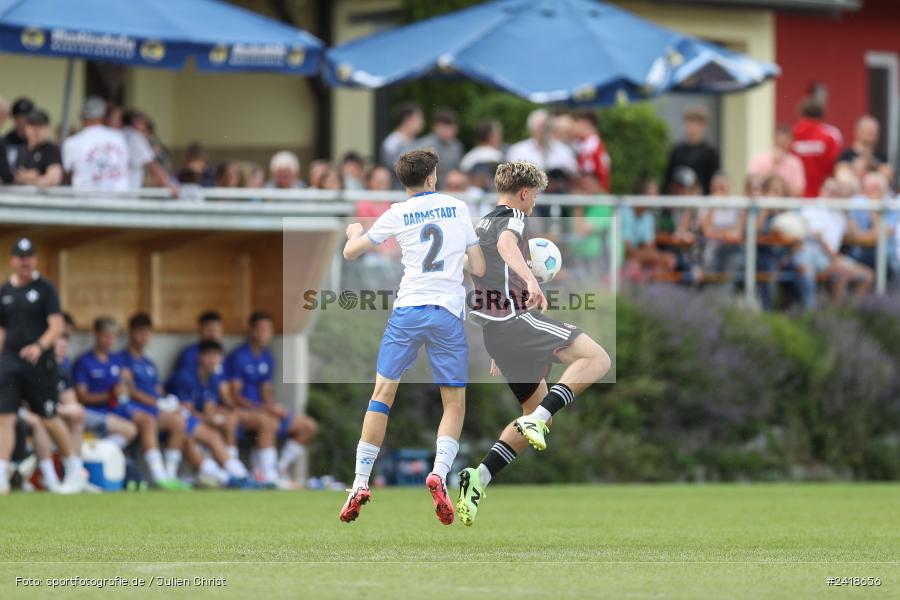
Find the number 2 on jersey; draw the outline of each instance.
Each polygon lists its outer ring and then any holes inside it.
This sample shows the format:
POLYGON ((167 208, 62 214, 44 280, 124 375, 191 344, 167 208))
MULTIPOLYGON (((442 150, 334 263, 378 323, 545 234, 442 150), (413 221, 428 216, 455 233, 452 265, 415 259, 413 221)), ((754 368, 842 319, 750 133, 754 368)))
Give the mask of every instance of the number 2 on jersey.
POLYGON ((422 273, 442 271, 444 267, 444 260, 434 261, 443 245, 443 233, 440 227, 434 224, 429 224, 421 229, 420 239, 423 243, 427 243, 430 239, 431 245, 422 263, 422 273))

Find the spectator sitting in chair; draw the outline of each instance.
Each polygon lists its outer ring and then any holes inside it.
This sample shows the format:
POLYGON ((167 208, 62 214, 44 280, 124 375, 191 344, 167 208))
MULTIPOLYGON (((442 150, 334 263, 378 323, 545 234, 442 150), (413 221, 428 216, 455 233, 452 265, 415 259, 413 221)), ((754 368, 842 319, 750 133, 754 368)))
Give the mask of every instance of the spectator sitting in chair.
MULTIPOLYGON (((703 258, 704 270, 727 274, 730 278, 737 274, 743 264, 744 252, 744 238, 746 222, 746 211, 738 208, 724 207, 701 209, 700 214, 702 236, 705 241, 703 258)), ((723 199, 732 197, 731 181, 727 174, 720 172, 713 177, 711 184, 711 196, 723 199)))
MULTIPOLYGON (((875 247, 877 243, 879 225, 881 217, 877 210, 863 209, 849 210, 848 232, 846 239, 849 256, 871 268, 875 267, 875 247)), ((888 189, 888 181, 882 173, 873 171, 866 174, 861 181, 862 194, 853 197, 851 202, 858 203, 869 201, 883 202, 887 199, 888 189)), ((839 182, 846 178, 846 173, 840 173, 837 178, 839 182)))
MULTIPOLYGON (((813 200, 813 204, 806 206, 800 212, 807 226, 807 234, 802 247, 793 257, 800 279, 801 297, 805 309, 815 308, 816 300, 816 279, 819 273, 824 273, 828 276, 832 301, 836 306, 843 303, 848 286, 854 285, 856 298, 862 298, 870 291, 874 282, 874 274, 873 270, 847 256, 840 254, 841 243, 847 229, 847 217, 843 212, 822 206, 813 200)), ((832 177, 823 182, 822 190, 824 198, 836 198, 839 194, 838 186, 832 177)))
MULTIPOLYGON (((676 256, 670 252, 660 250, 656 243, 656 220, 651 208, 623 206, 620 210, 620 227, 625 259, 624 270, 625 279, 638 283, 642 283, 657 275, 674 272, 677 264, 676 256)), ((637 191, 641 195, 649 196, 658 195, 658 186, 654 180, 647 179, 640 184, 637 191)))
MULTIPOLYGON (((274 329, 273 319, 267 312, 257 311, 250 316, 247 341, 236 348, 227 356, 225 371, 232 387, 232 393, 236 403, 242 410, 266 415, 279 423, 278 438, 285 440, 277 467, 278 481, 287 481, 291 466, 306 454, 308 445, 315 437, 318 425, 311 417, 294 413, 276 401, 272 384, 275 368, 274 359, 268 347, 272 340, 274 329)), ((259 451, 259 461, 268 479, 272 480, 271 459, 263 456, 264 450, 259 451)))

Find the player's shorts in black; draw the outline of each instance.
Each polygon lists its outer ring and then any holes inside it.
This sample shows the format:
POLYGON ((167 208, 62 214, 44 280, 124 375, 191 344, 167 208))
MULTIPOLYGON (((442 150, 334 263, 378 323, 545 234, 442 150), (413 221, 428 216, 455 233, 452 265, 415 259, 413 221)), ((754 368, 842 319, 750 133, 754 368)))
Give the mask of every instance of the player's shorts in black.
POLYGON ((55 357, 52 349, 43 354, 36 364, 32 365, 15 354, 4 352, 0 357, 0 414, 15 413, 24 401, 32 412, 45 418, 56 415, 58 395, 58 372, 55 357))
POLYGON ((569 346, 582 331, 573 325, 556 320, 536 311, 531 311, 504 321, 488 321, 483 326, 483 336, 486 349, 501 371, 520 403, 528 399, 540 384, 541 380, 547 377, 554 362, 559 362, 558 352, 569 346))

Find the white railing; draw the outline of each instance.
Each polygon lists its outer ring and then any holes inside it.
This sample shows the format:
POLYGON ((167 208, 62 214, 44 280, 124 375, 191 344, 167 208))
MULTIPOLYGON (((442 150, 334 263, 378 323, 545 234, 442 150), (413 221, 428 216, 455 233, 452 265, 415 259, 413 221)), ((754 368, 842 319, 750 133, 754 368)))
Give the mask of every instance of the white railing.
MULTIPOLYGON (((224 222, 216 218, 240 218, 241 228, 278 229, 279 218, 287 217, 340 216, 352 215, 355 203, 362 201, 397 201, 407 199, 401 191, 334 191, 314 189, 218 188, 182 187, 182 197, 174 198, 163 188, 145 188, 123 192, 76 190, 68 187, 40 188, 21 186, 0 187, 0 221, 50 223, 54 217, 65 218, 64 224, 116 225, 117 221, 98 217, 110 212, 141 216, 147 226, 198 227, 215 227, 224 222), (58 213, 48 219, 48 211, 58 213)), ((611 206, 616 217, 623 206, 658 208, 733 208, 746 210, 744 290, 748 300, 755 299, 757 231, 755 218, 763 209, 794 210, 813 205, 836 210, 872 210, 884 214, 900 210, 900 200, 877 201, 859 200, 691 196, 648 196, 562 195, 542 194, 538 204, 551 207, 552 216, 559 216, 563 207, 594 206, 611 206)), ((876 293, 885 293, 887 278, 888 219, 880 218, 876 245, 876 293)), ((462 200, 485 203, 497 199, 495 194, 476 196, 462 193, 452 193, 462 200)))

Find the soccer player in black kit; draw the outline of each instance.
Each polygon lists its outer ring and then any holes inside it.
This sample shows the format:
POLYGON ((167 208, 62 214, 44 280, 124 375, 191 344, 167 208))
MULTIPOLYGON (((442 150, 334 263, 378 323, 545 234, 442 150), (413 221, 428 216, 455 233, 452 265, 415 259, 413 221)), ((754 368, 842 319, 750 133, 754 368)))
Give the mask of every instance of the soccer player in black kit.
POLYGON ((547 301, 528 264, 529 252, 527 218, 533 211, 538 193, 547 186, 547 175, 532 163, 521 161, 500 164, 495 174, 495 186, 500 197, 497 207, 482 218, 476 229, 486 264, 484 277, 474 277, 475 287, 469 303, 469 319, 482 326, 485 346, 492 359, 491 375, 502 374, 522 406, 523 416, 510 423, 477 468, 467 468, 460 473, 460 488, 457 511, 463 524, 472 525, 486 485, 529 444, 542 451, 546 446, 545 437, 553 414, 573 401, 575 396, 605 375, 611 366, 609 357, 604 349, 577 327, 545 316, 547 301), (548 389, 546 379, 554 362, 568 365, 558 382, 548 389))
POLYGON ((11 263, 14 273, 0 288, 0 400, 0 496, 9 492, 8 467, 15 440, 14 429, 17 411, 24 400, 31 412, 39 416, 56 444, 63 459, 65 476, 56 493, 77 493, 83 490, 85 481, 81 459, 71 451, 71 438, 63 419, 57 414, 58 374, 53 342, 66 330, 57 293, 53 285, 37 273, 37 260, 34 246, 28 238, 21 238, 13 247, 11 263))

